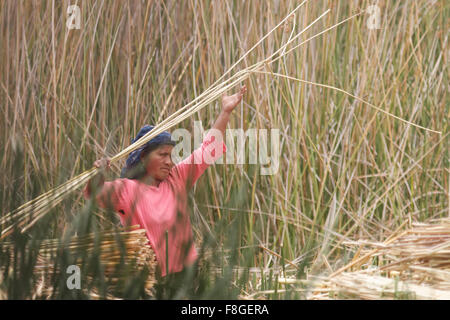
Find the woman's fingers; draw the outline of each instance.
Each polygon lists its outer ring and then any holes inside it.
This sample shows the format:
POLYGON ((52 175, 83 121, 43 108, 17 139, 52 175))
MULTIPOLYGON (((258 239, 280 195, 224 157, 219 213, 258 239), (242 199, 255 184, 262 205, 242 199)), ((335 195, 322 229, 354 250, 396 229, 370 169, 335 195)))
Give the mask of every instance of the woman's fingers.
MULTIPOLYGON (((247 87, 244 85, 245 86, 241 87, 239 92, 233 95, 232 96, 242 97, 245 92, 247 91, 247 87)), ((222 98, 226 98, 231 97, 229 96, 224 92, 223 94, 222 92, 222 98)))
POLYGON ((109 169, 110 167, 110 158, 101 158, 103 159, 99 159, 95 161, 94 162, 94 166, 97 168, 105 168, 105 167, 109 169))
POLYGON ((230 96, 225 95, 222 95, 222 106, 224 110, 229 111, 231 112, 242 100, 243 96, 247 89, 245 85, 241 87, 239 91, 235 93, 230 96))

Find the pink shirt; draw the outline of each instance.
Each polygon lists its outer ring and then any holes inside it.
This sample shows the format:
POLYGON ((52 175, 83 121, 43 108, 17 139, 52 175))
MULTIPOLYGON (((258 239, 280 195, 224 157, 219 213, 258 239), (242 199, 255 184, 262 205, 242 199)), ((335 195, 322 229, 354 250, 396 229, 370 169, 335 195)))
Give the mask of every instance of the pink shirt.
MULTIPOLYGON (((121 179, 105 182, 103 188, 96 198, 99 206, 106 209, 109 197, 114 211, 118 212, 122 225, 139 225, 146 230, 146 235, 155 253, 162 276, 166 276, 166 230, 168 230, 168 251, 169 273, 181 271, 185 265, 189 265, 196 261, 198 255, 194 244, 189 215, 187 211, 187 191, 198 179, 210 164, 222 156, 226 151, 226 146, 224 142, 208 133, 204 139, 201 146, 188 157, 173 167, 169 173, 168 177, 160 183, 158 187, 147 185, 136 180, 126 179, 121 179)), ((85 199, 90 198, 86 187, 84 193, 85 199)))

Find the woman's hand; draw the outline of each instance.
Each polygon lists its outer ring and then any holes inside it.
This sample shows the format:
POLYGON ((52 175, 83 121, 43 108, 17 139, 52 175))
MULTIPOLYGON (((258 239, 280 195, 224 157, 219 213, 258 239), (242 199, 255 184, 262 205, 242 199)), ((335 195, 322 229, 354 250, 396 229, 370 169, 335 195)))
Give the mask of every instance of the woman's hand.
POLYGON ((247 89, 245 85, 240 89, 240 91, 239 92, 230 96, 225 95, 227 94, 222 95, 222 109, 224 112, 231 113, 234 109, 241 101, 243 96, 247 89))
POLYGON ((222 97, 222 110, 215 122, 212 129, 219 130, 222 135, 222 138, 224 142, 224 137, 227 124, 229 122, 230 114, 239 103, 242 99, 243 95, 247 89, 245 85, 239 90, 239 92, 233 95, 228 96, 224 94, 222 97))
POLYGON ((93 193, 97 193, 102 189, 104 182, 104 178, 103 173, 105 170, 105 168, 109 170, 111 168, 110 163, 110 159, 111 158, 107 157, 106 158, 102 158, 95 161, 94 162, 94 167, 98 168, 101 170, 96 175, 89 180, 87 184, 86 191, 87 195, 91 196, 93 191, 95 192, 93 193))
POLYGON ((109 170, 111 168, 110 163, 111 159, 108 157, 104 158, 102 158, 95 161, 94 163, 94 167, 99 168, 103 170, 105 169, 105 168, 109 170))

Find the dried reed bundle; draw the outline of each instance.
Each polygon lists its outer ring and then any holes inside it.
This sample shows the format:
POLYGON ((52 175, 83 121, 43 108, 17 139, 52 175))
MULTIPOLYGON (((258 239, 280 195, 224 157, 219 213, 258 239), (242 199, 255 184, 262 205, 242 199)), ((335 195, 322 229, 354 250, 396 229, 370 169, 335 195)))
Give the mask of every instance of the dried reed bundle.
POLYGON ((404 281, 394 278, 390 278, 378 275, 372 271, 368 274, 367 270, 354 272, 345 272, 329 280, 324 281, 321 286, 319 291, 315 292, 308 299, 366 299, 370 300, 385 299, 423 299, 427 300, 436 299, 450 299, 450 291, 440 289, 430 285, 422 284, 412 281, 404 281))
POLYGON ((450 299, 450 218, 446 218, 428 223, 415 223, 411 229, 392 236, 385 242, 358 241, 346 242, 346 245, 357 245, 361 248, 351 263, 337 271, 327 278, 321 280, 317 286, 321 292, 316 292, 310 297, 313 299, 328 298, 324 292, 335 297, 355 297, 363 299, 402 298, 433 299, 450 299))
MULTIPOLYGON (((50 239, 42 241, 40 245, 35 267, 34 272, 39 278, 35 291, 35 297, 50 297, 54 289, 51 283, 51 276, 55 274, 64 273, 66 270, 60 270, 60 266, 55 266, 55 257, 63 250, 67 250, 71 256, 73 255, 78 256, 75 263, 78 265, 82 264, 80 252, 89 258, 97 254, 104 273, 105 278, 111 286, 108 290, 113 290, 115 286, 118 282, 123 282, 129 275, 129 271, 123 269, 119 266, 134 266, 138 271, 142 271, 146 267, 148 271, 148 275, 145 285, 146 290, 150 290, 153 286, 155 282, 156 260, 155 255, 152 249, 148 244, 148 240, 143 229, 139 229, 139 226, 130 226, 132 227, 123 228, 116 232, 111 230, 79 237, 74 237, 66 244, 62 244, 60 239, 50 239), (123 252, 118 243, 123 244, 123 252)), ((10 243, 1 244, 4 249, 12 249, 13 245, 10 243)), ((14 261, 14 250, 9 250, 10 254, 10 261, 14 261)), ((94 278, 87 275, 86 279, 91 282, 94 278)), ((4 266, 0 266, 0 270, 3 272, 4 266)), ((112 295, 108 298, 115 298, 112 295)))
MULTIPOLYGON (((281 26, 299 10, 307 0, 305 0, 293 10, 276 26, 272 29, 250 49, 212 85, 195 99, 178 110, 156 126, 153 130, 139 140, 111 158, 111 162, 116 162, 125 157, 131 152, 143 145, 161 132, 169 129, 189 117, 215 100, 228 90, 242 82, 254 73, 264 74, 284 78, 340 91, 375 109, 410 125, 432 132, 441 134, 439 132, 423 127, 398 117, 379 108, 341 89, 331 86, 323 85, 308 81, 293 78, 268 71, 264 71, 269 65, 285 56, 300 46, 322 34, 363 13, 361 12, 356 14, 330 27, 287 50, 288 46, 292 45, 299 37, 327 14, 330 10, 326 11, 305 28, 296 34, 292 31, 288 41, 269 57, 257 63, 234 74, 226 80, 224 79, 230 72, 271 34, 281 26)), ((84 185, 98 172, 98 168, 92 168, 61 185, 24 204, 1 218, 0 223, 1 230, 0 240, 12 233, 15 228, 19 228, 21 232, 25 232, 52 209, 60 203, 69 193, 78 189, 84 185)))

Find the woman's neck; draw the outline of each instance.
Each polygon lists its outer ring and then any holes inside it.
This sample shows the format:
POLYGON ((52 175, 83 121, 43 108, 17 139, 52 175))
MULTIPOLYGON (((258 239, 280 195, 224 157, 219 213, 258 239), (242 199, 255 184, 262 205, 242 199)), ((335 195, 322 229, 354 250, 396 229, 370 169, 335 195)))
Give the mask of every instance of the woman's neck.
POLYGON ((150 175, 146 175, 139 179, 140 183, 141 182, 148 185, 158 187, 158 186, 160 182, 161 181, 157 180, 150 175))

